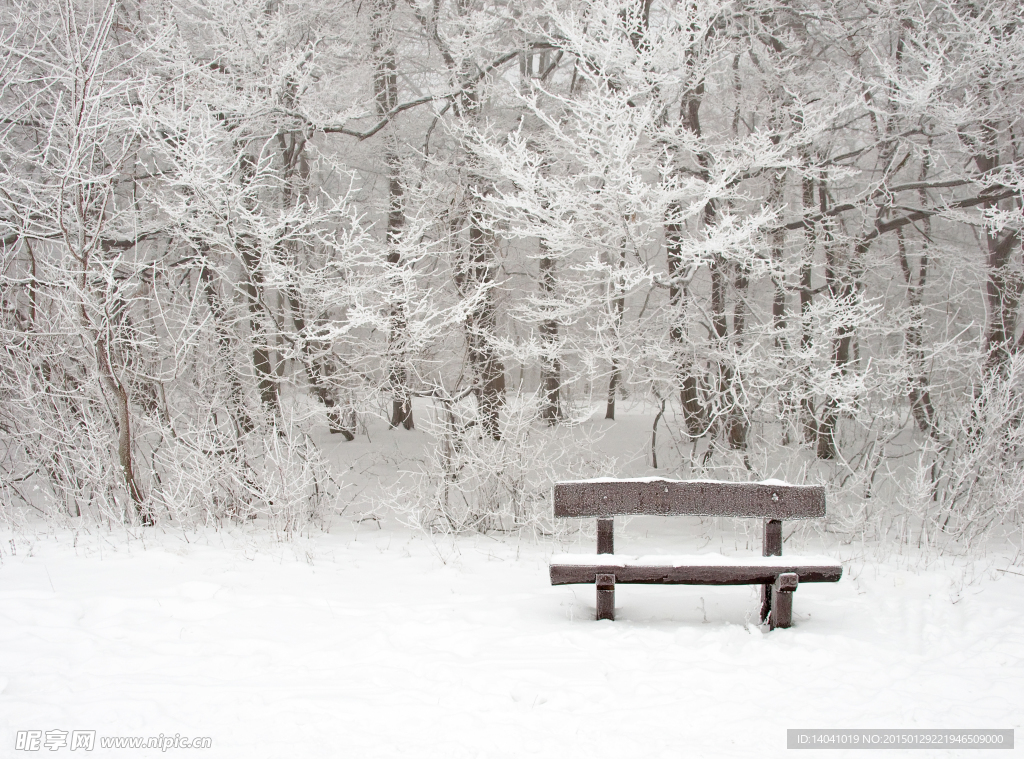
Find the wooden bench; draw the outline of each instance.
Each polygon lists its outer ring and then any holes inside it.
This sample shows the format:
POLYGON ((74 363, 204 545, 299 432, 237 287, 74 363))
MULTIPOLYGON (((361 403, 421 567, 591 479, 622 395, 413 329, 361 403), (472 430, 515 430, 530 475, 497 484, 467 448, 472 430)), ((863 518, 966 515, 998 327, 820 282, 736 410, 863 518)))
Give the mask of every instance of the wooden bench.
POLYGON ((790 485, 782 482, 739 483, 712 481, 685 481, 651 478, 618 480, 602 478, 558 483, 554 488, 554 513, 556 517, 597 517, 597 554, 565 554, 552 557, 550 568, 551 584, 596 584, 597 593, 597 618, 614 620, 614 589, 616 584, 762 585, 761 621, 767 623, 770 629, 792 625, 792 596, 799 583, 839 581, 843 569, 838 561, 825 557, 782 557, 782 520, 825 517, 825 496, 823 487, 790 485), (763 518, 764 522, 763 557, 738 558, 719 555, 671 556, 629 556, 613 554, 613 519, 615 515, 678 515, 763 518))

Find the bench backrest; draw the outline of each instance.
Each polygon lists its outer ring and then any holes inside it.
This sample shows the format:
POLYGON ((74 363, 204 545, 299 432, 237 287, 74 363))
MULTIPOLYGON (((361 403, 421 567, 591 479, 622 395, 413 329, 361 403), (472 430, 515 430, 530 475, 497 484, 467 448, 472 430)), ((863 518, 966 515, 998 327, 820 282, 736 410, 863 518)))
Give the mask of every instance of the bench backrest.
POLYGON ((778 520, 825 517, 825 492, 822 486, 801 486, 772 481, 745 483, 699 480, 686 481, 651 478, 631 479, 599 479, 559 482, 554 486, 554 512, 556 517, 592 517, 605 518, 617 515, 676 515, 750 517, 778 520))

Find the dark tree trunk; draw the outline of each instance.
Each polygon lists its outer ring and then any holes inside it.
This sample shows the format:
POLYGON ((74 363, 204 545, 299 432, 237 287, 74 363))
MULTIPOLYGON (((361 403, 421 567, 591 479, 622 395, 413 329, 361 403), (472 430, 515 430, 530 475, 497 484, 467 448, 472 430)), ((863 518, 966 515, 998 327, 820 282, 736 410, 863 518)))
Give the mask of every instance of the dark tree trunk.
MULTIPOLYGON (((986 261, 988 275, 986 285, 987 325, 985 339, 987 369, 1000 374, 1004 373, 1015 344, 1017 315, 1024 286, 1024 278, 1019 271, 1019 261, 1014 260, 1014 253, 1020 254, 1020 231, 1012 229, 1002 234, 986 227, 986 261)), ((982 146, 984 150, 974 156, 975 165, 983 175, 992 172, 1001 165, 997 142, 998 129, 996 124, 987 122, 982 125, 982 146)), ((988 202, 982 205, 983 209, 1002 206, 1004 210, 1020 208, 1020 195, 1000 203, 988 202)))
MULTIPOLYGON (((817 211, 815 200, 815 179, 805 176, 801 183, 802 207, 804 218, 804 244, 801 261, 799 298, 800 302, 801 324, 800 346, 803 354, 808 356, 812 343, 810 316, 813 305, 812 272, 813 258, 817 242, 816 228, 810 216, 817 211)), ((798 392, 800 405, 800 426, 804 443, 811 444, 817 441, 817 426, 814 402, 810 389, 809 366, 803 365, 800 369, 800 384, 798 392)))
MULTIPOLYGON (((611 362, 611 374, 609 379, 605 419, 615 420, 616 400, 616 394, 621 380, 622 362, 618 355, 613 355, 611 362)), ((621 346, 620 333, 623 321, 625 300, 620 284, 616 278, 611 285, 612 292, 616 293, 616 297, 612 300, 614 339, 617 352, 621 346)), ((625 266, 625 253, 621 252, 617 263, 620 269, 625 266)))
MULTIPOLYGON (((371 40, 374 69, 373 82, 376 114, 379 119, 385 118, 398 104, 397 60, 393 24, 396 0, 373 0, 371 40)), ((397 299, 391 306, 388 317, 386 360, 389 389, 392 395, 392 411, 389 423, 390 428, 401 426, 408 430, 414 427, 409 379, 407 348, 408 325, 406 303, 397 299)), ((392 268, 398 291, 401 287, 399 269, 402 263, 398 245, 406 222, 404 210, 404 186, 401 179, 401 163, 396 129, 392 122, 383 131, 384 146, 383 159, 388 181, 388 209, 386 234, 387 262, 392 268)))
POLYGON ((333 434, 341 434, 348 442, 355 439, 355 427, 345 408, 338 404, 335 394, 325 379, 322 365, 315 354, 307 330, 307 326, 303 313, 303 307, 296 293, 289 291, 288 299, 292 317, 297 333, 302 364, 308 379, 311 392, 322 403, 326 410, 329 430, 333 434))
POLYGON ((215 282, 212 270, 208 262, 208 253, 201 243, 199 248, 203 263, 200 273, 200 280, 203 284, 204 294, 212 317, 217 338, 219 358, 226 374, 229 387, 229 405, 228 412, 237 426, 236 433, 243 434, 250 432, 256 427, 245 406, 244 392, 241 379, 233 362, 234 349, 232 335, 227 322, 227 315, 215 282))
POLYGON ((131 415, 127 392, 124 386, 115 376, 110 362, 109 347, 105 339, 101 337, 96 342, 95 347, 101 383, 110 401, 118 434, 118 459, 124 481, 132 503, 135 516, 140 519, 144 525, 150 525, 154 523, 152 514, 145 506, 143 493, 135 474, 133 460, 133 440, 131 430, 131 415))
MULTIPOLYGON (((676 350, 680 399, 687 431, 691 437, 701 437, 709 431, 709 410, 702 396, 702 390, 706 389, 699 370, 693 359, 686 355, 685 342, 686 331, 685 310, 687 292, 686 284, 693 273, 685 270, 681 255, 684 228, 680 221, 683 209, 674 203, 666 212, 669 219, 665 227, 668 271, 670 279, 669 296, 673 320, 670 329, 670 339, 676 350)), ((701 81, 681 99, 679 115, 683 127, 698 136, 702 135, 699 113, 705 88, 705 82, 701 81)), ((713 224, 717 213, 713 200, 703 208, 703 220, 706 227, 713 224)), ((711 156, 701 154, 696 157, 703 176, 707 179, 711 156)), ((714 291, 715 287, 716 266, 712 263, 711 270, 714 291)))
MULTIPOLYGON (((749 426, 737 380, 735 368, 730 366, 728 394, 730 409, 728 422, 729 428, 729 445, 734 450, 747 450, 749 426)), ((734 281, 736 296, 733 318, 733 331, 737 353, 742 352, 746 315, 746 296, 749 284, 748 271, 740 265, 734 281)))
POLYGON ((484 290, 475 300, 475 305, 466 320, 468 359, 476 377, 475 390, 478 401, 481 425, 487 435, 496 441, 501 438, 500 413, 504 400, 505 385, 504 366, 494 345, 497 325, 497 315, 493 289, 493 241, 490 234, 483 227, 479 209, 474 207, 469 214, 469 241, 468 260, 464 261, 455 278, 463 295, 468 296, 479 290, 484 290))
MULTIPOLYGON (((300 359, 312 393, 325 408, 329 431, 333 434, 340 434, 348 441, 355 440, 355 427, 354 414, 340 404, 330 381, 331 370, 329 361, 323 359, 321 354, 326 353, 328 348, 310 334, 307 328, 306 309, 297 286, 289 284, 284 288, 299 347, 300 359)), ((285 180, 282 195, 282 206, 288 210, 296 203, 305 201, 308 193, 309 167, 306 155, 306 139, 302 133, 279 133, 278 138, 282 153, 285 180)), ((288 246, 292 263, 298 268, 300 253, 298 245, 292 244, 288 246)))
POLYGON ((612 371, 609 380, 605 419, 610 420, 615 420, 616 400, 616 392, 618 387, 620 375, 620 368, 616 359, 612 360, 612 371))
MULTIPOLYGON (((833 235, 826 229, 825 251, 826 261, 826 286, 833 303, 853 305, 855 298, 855 278, 851 261, 845 260, 841 250, 843 244, 835 242, 833 235)), ((821 460, 832 460, 838 456, 836 434, 839 417, 839 399, 829 395, 825 400, 818 426, 817 455, 821 460)), ((853 329, 844 321, 836 332, 836 336, 833 340, 831 360, 833 371, 841 375, 847 375, 852 358, 853 329)), ((828 195, 824 182, 819 187, 820 209, 823 216, 828 209, 828 195)), ((853 255, 853 259, 859 258, 864 251, 858 248, 853 255)))
POLYGON ((923 297, 928 267, 928 242, 931 236, 929 218, 923 221, 923 243, 917 266, 912 269, 907 250, 907 246, 901 229, 896 232, 899 261, 907 289, 909 320, 905 333, 906 352, 911 371, 908 399, 911 405, 912 414, 919 429, 929 436, 935 436, 935 413, 930 395, 924 348, 924 328, 923 297))
MULTIPOLYGON (((131 412, 127 390, 114 372, 111 362, 110 348, 104 328, 98 328, 92 323, 85 301, 80 301, 78 305, 81 324, 93 345, 100 388, 109 403, 117 433, 117 453, 119 468, 132 504, 133 515, 147 525, 153 525, 153 516, 145 506, 145 499, 134 470, 133 453, 133 441, 131 429, 131 412)), ((83 252, 80 257, 82 269, 79 284, 83 295, 89 292, 88 282, 89 260, 88 252, 83 252)))
MULTIPOLYGON (((825 244, 825 285, 828 289, 828 295, 835 302, 852 305, 856 296, 854 278, 851 262, 843 260, 841 246, 828 240, 825 244)), ((839 399, 830 395, 826 398, 818 425, 817 455, 819 459, 829 460, 834 459, 840 454, 836 434, 839 423, 839 399)), ((831 363, 834 372, 844 376, 849 372, 853 354, 853 329, 844 322, 836 332, 831 351, 831 363)), ((860 251, 854 253, 855 258, 859 257, 860 251)))
MULTIPOLYGON (((559 356, 559 323, 555 318, 543 319, 539 326, 543 352, 541 363, 541 418, 549 425, 555 425, 561 417, 560 395, 561 387, 561 362, 559 356)), ((540 287, 545 300, 550 301, 555 297, 556 281, 556 267, 555 260, 548 256, 542 256, 539 262, 540 276, 540 287)), ((545 250, 545 242, 541 240, 541 248, 545 250)))
POLYGON ((699 437, 706 432, 706 416, 699 392, 699 385, 692 359, 686 349, 686 309, 687 283, 692 272, 685 270, 681 256, 682 225, 677 221, 683 210, 676 204, 672 204, 667 213, 669 221, 665 224, 667 260, 669 279, 669 302, 672 322, 669 331, 670 341, 674 352, 681 406, 687 431, 691 437, 699 437))
POLYGON ((246 296, 250 317, 250 337, 252 344, 252 358, 260 399, 265 412, 269 417, 277 418, 279 414, 277 383, 271 363, 264 309, 261 303, 263 280, 256 254, 249 241, 239 240, 238 246, 246 272, 246 277, 242 289, 246 296))
MULTIPOLYGON (((260 266, 259 254, 249 233, 243 232, 236 237, 235 243, 246 273, 242 288, 246 298, 250 319, 250 337, 252 345, 252 360, 260 398, 265 413, 269 418, 280 419, 276 377, 271 364, 266 323, 265 306, 263 302, 263 276, 260 266)), ((238 155, 243 186, 251 182, 255 173, 255 161, 243 151, 238 155)), ((256 206, 256 197, 249 197, 245 202, 251 212, 256 206)))
POLYGON ((1012 254, 1020 252, 1020 233, 1015 230, 1002 234, 986 232, 988 278, 986 284, 986 299, 988 310, 988 323, 986 333, 987 368, 1000 374, 1004 374, 1015 343, 1017 313, 1021 299, 1023 279, 1012 254))
MULTIPOLYGON (((482 197, 492 192, 487 180, 481 173, 478 161, 471 155, 466 155, 463 195, 467 201, 452 217, 452 238, 458 239, 463 225, 468 226, 468 244, 456 263, 453 279, 460 296, 474 303, 464 322, 467 347, 467 360, 474 376, 473 389, 478 401, 480 424, 486 435, 497 441, 501 438, 500 412, 504 402, 505 384, 504 367, 495 344, 497 321, 497 309, 494 295, 495 243, 485 221, 482 197)), ((453 115, 471 125, 479 121, 480 115, 480 70, 469 55, 459 59, 444 37, 437 32, 436 7, 430 18, 421 17, 447 66, 452 85, 458 90, 451 102, 453 115)), ((454 9, 464 26, 464 38, 470 34, 470 4, 465 0, 457 0, 454 9)))
MULTIPOLYGON (((788 354, 788 342, 785 333, 787 327, 786 310, 786 294, 784 276, 784 255, 786 231, 782 225, 776 225, 769 235, 770 256, 774 274, 773 278, 774 290, 772 306, 773 329, 776 335, 776 344, 788 354)), ((772 176, 768 198, 769 207, 780 212, 784 206, 785 172, 779 172, 772 176)))
MULTIPOLYGON (((638 52, 642 53, 650 49, 648 38, 651 0, 636 0, 632 7, 626 7, 619 13, 625 25, 633 48, 638 52)), ((622 359, 613 355, 611 375, 609 379, 605 418, 611 420, 615 418, 617 392, 622 381, 622 359)), ((618 348, 622 346, 619 334, 623 320, 625 301, 620 285, 616 282, 615 287, 620 293, 613 303, 616 337, 615 341, 618 348)), ((619 265, 621 269, 625 266, 625 251, 620 253, 619 265)))

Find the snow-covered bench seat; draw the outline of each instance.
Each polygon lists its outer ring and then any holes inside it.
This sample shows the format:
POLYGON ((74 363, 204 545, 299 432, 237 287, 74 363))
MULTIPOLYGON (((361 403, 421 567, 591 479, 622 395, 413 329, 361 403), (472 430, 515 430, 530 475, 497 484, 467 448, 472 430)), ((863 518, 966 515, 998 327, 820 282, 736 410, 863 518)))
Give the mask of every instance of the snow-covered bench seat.
POLYGON ((841 563, 828 557, 782 557, 781 523, 783 519, 818 518, 825 516, 824 488, 813 486, 797 486, 777 481, 738 483, 702 480, 685 481, 650 478, 620 480, 603 478, 557 483, 554 489, 554 511, 556 517, 598 517, 598 554, 559 554, 550 559, 551 584, 595 584, 597 588, 597 619, 614 619, 614 585, 622 583, 720 585, 754 584, 763 586, 761 617, 771 628, 791 626, 793 593, 801 582, 836 582, 842 577, 841 563), (613 554, 613 517, 617 515, 680 515, 748 517, 764 519, 763 557, 727 557, 719 554, 630 556, 613 554))

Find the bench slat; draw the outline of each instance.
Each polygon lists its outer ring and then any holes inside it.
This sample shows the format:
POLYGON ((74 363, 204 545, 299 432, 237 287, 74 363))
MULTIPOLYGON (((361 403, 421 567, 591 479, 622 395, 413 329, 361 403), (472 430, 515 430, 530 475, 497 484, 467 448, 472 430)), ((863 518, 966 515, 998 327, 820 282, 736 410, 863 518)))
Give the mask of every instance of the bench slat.
POLYGON ((768 519, 820 518, 825 516, 825 492, 822 486, 800 486, 774 482, 744 483, 712 481, 687 481, 650 478, 621 480, 601 479, 559 482, 554 487, 554 513, 556 517, 608 517, 616 515, 678 515, 744 517, 758 517, 768 519))
POLYGON ((595 584, 598 574, 614 573, 616 584, 668 584, 723 585, 772 584, 781 573, 797 573, 800 582, 836 582, 842 577, 841 563, 826 557, 767 557, 735 558, 716 555, 678 556, 573 555, 553 556, 550 566, 551 585, 572 584, 595 584))

